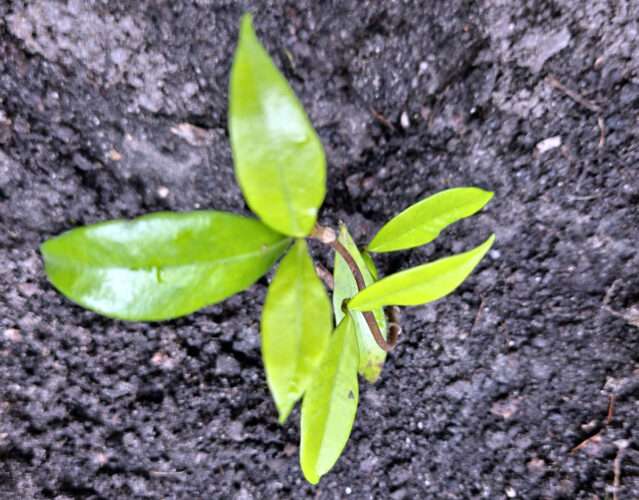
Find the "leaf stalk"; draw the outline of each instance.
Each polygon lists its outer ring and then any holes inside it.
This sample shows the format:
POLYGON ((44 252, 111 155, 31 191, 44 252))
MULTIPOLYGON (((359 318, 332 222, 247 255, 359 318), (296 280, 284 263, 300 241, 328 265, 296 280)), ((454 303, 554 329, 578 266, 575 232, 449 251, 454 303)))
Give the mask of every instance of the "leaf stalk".
MULTIPOLYGON (((366 286, 364 278, 360 270, 351 254, 337 238, 335 231, 331 228, 315 224, 314 228, 309 237, 329 246, 341 256, 346 263, 354 278, 359 292, 362 291, 366 286)), ((398 321, 398 309, 394 306, 383 308, 389 323, 388 336, 387 341, 382 334, 372 311, 362 311, 363 316, 375 341, 382 350, 389 352, 396 346, 401 330, 398 321)))

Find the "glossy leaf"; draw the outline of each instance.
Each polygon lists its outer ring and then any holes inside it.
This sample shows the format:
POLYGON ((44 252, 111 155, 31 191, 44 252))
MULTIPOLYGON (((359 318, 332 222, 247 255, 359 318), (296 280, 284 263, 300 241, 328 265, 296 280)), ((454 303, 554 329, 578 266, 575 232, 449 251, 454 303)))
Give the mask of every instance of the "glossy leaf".
POLYGON ((237 179, 249 206, 265 223, 280 232, 292 236, 303 237, 309 234, 316 220, 316 216, 325 196, 326 171, 323 147, 303 108, 285 79, 275 66, 254 33, 250 14, 242 18, 238 47, 235 54, 231 75, 229 113, 229 129, 237 179))
POLYGON ((494 193, 471 187, 464 187, 445 190, 422 200, 406 209, 383 226, 370 243, 367 248, 371 252, 387 252, 413 248, 433 241, 440 233, 447 226, 459 220, 472 215, 485 206, 492 197, 494 193))
POLYGON ((118 220, 77 228, 45 242, 41 247, 49 280, 61 292, 76 303, 106 316, 128 320, 164 320, 185 315, 203 307, 220 301, 248 287, 267 271, 289 245, 290 239, 275 232, 257 220, 218 211, 195 211, 180 213, 159 212, 130 220, 118 220))
POLYGON ((316 374, 304 397, 301 415, 301 435, 300 458, 301 467, 305 477, 310 483, 315 484, 319 481, 320 477, 330 470, 339 458, 348 440, 356 414, 358 402, 358 382, 357 378, 358 352, 353 322, 350 316, 346 316, 339 325, 331 338, 328 349, 316 374))
MULTIPOLYGON (((359 361, 359 373, 372 383, 378 379, 386 358, 386 352, 377 345, 362 314, 354 311, 352 315, 357 336, 360 356, 359 361)), ((333 308, 335 316, 336 324, 339 324, 344 316, 342 305, 344 299, 349 299, 355 296, 358 291, 357 285, 352 273, 342 257, 337 253, 335 254, 334 273, 333 308)), ((357 264, 364 278, 367 287, 375 281, 369 268, 345 226, 340 224, 338 239, 349 252, 357 264)), ((374 313, 381 332, 386 338, 387 328, 384 312, 381 308, 377 308, 374 313)), ((375 269, 372 259, 369 264, 375 269)))
POLYGON ((332 329, 331 307, 324 286, 317 276, 304 240, 298 240, 282 261, 269 288, 263 312, 261 325, 263 358, 268 384, 278 409, 281 424, 285 421, 294 405, 303 394, 321 359, 330 337, 332 329))
POLYGON ((495 235, 491 235, 484 243, 467 252, 442 259, 394 274, 384 278, 365 289, 349 302, 349 309, 364 311, 387 305, 417 305, 434 301, 447 295, 457 288, 473 270, 493 244, 495 235))

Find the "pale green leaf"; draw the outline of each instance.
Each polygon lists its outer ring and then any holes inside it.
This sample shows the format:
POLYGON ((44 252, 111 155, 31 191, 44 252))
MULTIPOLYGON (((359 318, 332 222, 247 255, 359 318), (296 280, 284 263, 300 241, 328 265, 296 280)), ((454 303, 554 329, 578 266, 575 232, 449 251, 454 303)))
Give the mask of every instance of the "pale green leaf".
POLYGON ((461 219, 471 216, 485 206, 492 197, 494 193, 471 187, 449 189, 437 193, 407 208, 384 225, 366 248, 372 252, 387 252, 413 248, 433 241, 440 233, 447 226, 461 219))
POLYGON ((247 14, 242 19, 238 46, 235 55, 231 74, 229 112, 229 129, 237 179, 249 206, 264 222, 281 233, 299 237, 307 236, 312 229, 325 195, 326 171, 323 147, 303 108, 290 87, 258 40, 253 29, 251 16, 247 14))
MULTIPOLYGON (((375 341, 361 312, 353 312, 352 314, 358 341, 360 357, 359 362, 359 371, 369 382, 374 383, 380 375, 387 354, 375 341)), ((349 299, 356 295, 358 291, 357 285, 352 273, 343 258, 336 252, 335 256, 334 273, 333 307, 335 315, 336 324, 340 323, 344 315, 341 307, 344 299, 349 299)), ((338 240, 349 252, 355 261, 363 276, 366 286, 372 284, 374 280, 370 270, 375 270, 374 264, 371 259, 368 267, 344 224, 340 224, 338 240)), ((378 308, 373 312, 382 335, 386 338, 387 328, 385 316, 382 309, 378 308)))
POLYGON ((346 316, 332 335, 328 348, 316 374, 304 397, 301 414, 301 431, 300 464, 305 477, 311 484, 316 484, 322 476, 333 467, 346 445, 355 419, 358 402, 358 382, 357 377, 358 351, 353 322, 350 316, 346 316))
POLYGON ((358 294, 348 303, 349 309, 364 311, 387 305, 403 305, 407 306, 427 303, 440 299, 455 290, 473 270, 493 244, 495 235, 491 235, 484 243, 473 249, 464 253, 445 258, 388 276, 368 287, 358 294))
POLYGON ((281 424, 285 421, 291 410, 306 389, 321 359, 331 334, 332 328, 331 307, 324 286, 317 276, 304 240, 298 240, 281 262, 268 291, 261 320, 262 353, 268 384, 278 410, 281 424))
POLYGON ((118 220, 77 228, 45 242, 41 247, 49 280, 61 292, 76 303, 106 316, 128 320, 162 320, 183 316, 203 307, 220 301, 248 287, 267 271, 290 244, 290 239, 273 231, 258 220, 216 211, 197 211, 180 213, 161 212, 143 216, 133 220, 118 220))
POLYGON ((377 281, 379 277, 377 268, 371 256, 367 251, 363 251, 361 254, 363 260, 366 266, 374 281, 377 281))

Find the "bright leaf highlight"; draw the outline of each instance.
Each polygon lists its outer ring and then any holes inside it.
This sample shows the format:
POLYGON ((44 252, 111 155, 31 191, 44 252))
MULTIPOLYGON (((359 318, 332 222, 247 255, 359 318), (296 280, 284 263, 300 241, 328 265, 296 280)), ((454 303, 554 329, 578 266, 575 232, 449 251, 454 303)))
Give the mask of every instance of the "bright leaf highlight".
POLYGON ((240 35, 231 73, 229 113, 229 129, 237 179, 249 206, 265 223, 280 232, 292 236, 303 237, 309 234, 316 220, 318 210, 324 200, 326 179, 325 157, 322 145, 303 108, 289 85, 273 63, 255 35, 250 14, 242 18, 240 35))
POLYGON ((220 301, 248 287, 264 274, 286 250, 290 243, 290 239, 273 231, 258 220, 228 213, 213 211, 196 211, 180 213, 161 212, 143 216, 133 220, 118 220, 77 228, 47 241, 41 246, 46 272, 51 283, 66 296, 78 304, 107 316, 127 320, 155 321, 179 317, 220 301))

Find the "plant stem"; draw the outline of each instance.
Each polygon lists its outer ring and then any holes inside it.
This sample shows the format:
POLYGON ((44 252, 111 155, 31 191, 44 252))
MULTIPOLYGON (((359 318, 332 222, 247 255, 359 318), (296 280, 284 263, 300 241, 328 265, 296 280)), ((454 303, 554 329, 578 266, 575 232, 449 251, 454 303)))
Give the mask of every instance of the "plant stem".
MULTIPOLYGON (((312 232, 309 237, 325 244, 332 248, 343 258, 351 272, 357 285, 358 291, 362 291, 366 286, 364 278, 357 264, 351 254, 338 240, 335 231, 331 228, 326 227, 316 224, 312 232)), ((369 328, 374 339, 380 348, 386 352, 391 351, 396 345, 401 332, 401 328, 398 323, 398 308, 392 306, 384 309, 388 322, 389 327, 388 332, 388 340, 386 340, 380 330, 376 320, 372 311, 362 311, 362 314, 369 328)))

